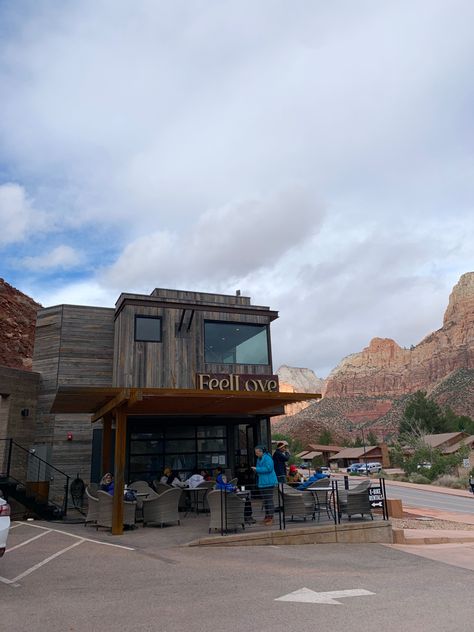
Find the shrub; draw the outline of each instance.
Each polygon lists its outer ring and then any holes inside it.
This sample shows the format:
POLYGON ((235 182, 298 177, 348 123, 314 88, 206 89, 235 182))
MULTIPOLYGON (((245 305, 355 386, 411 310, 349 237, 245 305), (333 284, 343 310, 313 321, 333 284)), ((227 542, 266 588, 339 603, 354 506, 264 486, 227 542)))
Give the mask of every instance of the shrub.
POLYGON ((468 481, 467 477, 458 477, 451 475, 442 475, 433 482, 437 485, 442 486, 454 489, 466 489, 468 486, 468 481))
POLYGON ((430 484, 430 479, 423 475, 418 473, 413 473, 408 477, 409 482, 419 484, 430 484))

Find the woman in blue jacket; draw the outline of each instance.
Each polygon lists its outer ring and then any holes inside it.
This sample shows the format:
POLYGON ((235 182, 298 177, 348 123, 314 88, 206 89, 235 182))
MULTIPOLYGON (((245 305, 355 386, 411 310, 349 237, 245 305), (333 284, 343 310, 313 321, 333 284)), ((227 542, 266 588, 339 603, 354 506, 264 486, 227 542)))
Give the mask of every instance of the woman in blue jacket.
POLYGON ((266 447, 262 445, 255 446, 255 454, 257 458, 256 466, 252 468, 257 473, 257 485, 260 491, 264 506, 265 512, 264 525, 272 525, 274 513, 273 494, 273 489, 278 483, 274 468, 274 463, 272 457, 268 452, 266 447))

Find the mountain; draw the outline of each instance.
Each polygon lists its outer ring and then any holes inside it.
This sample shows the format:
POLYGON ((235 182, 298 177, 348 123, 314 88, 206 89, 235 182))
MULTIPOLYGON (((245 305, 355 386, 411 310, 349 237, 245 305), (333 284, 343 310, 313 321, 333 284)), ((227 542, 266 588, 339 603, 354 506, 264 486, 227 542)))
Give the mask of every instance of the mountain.
POLYGON ((0 364, 12 368, 31 369, 35 330, 36 312, 42 306, 0 278, 0 364))
POLYGON ((362 428, 372 431, 381 438, 396 432, 405 406, 410 394, 421 389, 441 405, 451 407, 457 414, 474 417, 474 271, 463 275, 452 290, 441 328, 425 337, 420 343, 408 349, 400 347, 395 341, 387 338, 374 338, 366 348, 343 359, 330 374, 326 382, 321 401, 310 404, 305 410, 279 419, 277 426, 278 432, 287 432, 304 441, 314 440, 322 429, 330 429, 338 440, 351 438, 351 434, 362 428))

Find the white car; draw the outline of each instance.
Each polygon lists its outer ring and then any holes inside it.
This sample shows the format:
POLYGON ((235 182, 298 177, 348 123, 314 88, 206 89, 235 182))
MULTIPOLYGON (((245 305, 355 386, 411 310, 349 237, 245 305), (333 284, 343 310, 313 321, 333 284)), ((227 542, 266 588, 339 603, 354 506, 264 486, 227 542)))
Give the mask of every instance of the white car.
POLYGON ((0 497, 0 556, 1 558, 4 554, 10 526, 10 506, 4 499, 0 497))

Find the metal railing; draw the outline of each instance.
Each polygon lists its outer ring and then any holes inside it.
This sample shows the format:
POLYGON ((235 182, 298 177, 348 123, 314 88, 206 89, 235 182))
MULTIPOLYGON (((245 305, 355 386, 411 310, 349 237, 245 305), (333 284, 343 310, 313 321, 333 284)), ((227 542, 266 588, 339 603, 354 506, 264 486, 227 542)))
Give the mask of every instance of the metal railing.
POLYGON ((26 448, 10 438, 0 439, 0 479, 15 483, 17 488, 24 489, 26 495, 34 498, 39 504, 52 505, 62 512, 63 517, 67 515, 70 476, 61 470, 35 454, 35 450, 26 448), (53 486, 59 489, 59 498, 51 499, 50 488, 53 486))

